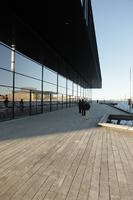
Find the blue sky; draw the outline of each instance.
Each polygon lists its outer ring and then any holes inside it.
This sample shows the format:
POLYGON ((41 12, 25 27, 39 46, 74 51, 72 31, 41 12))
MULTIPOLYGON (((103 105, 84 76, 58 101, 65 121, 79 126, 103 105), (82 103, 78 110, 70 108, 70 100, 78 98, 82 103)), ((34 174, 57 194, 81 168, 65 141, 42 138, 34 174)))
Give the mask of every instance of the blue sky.
POLYGON ((129 98, 129 82, 130 67, 132 71, 132 97, 133 95, 133 0, 91 0, 92 4, 93 14, 95 26, 99 56, 101 70, 103 83, 102 89, 93 89, 93 99, 114 99, 129 98))

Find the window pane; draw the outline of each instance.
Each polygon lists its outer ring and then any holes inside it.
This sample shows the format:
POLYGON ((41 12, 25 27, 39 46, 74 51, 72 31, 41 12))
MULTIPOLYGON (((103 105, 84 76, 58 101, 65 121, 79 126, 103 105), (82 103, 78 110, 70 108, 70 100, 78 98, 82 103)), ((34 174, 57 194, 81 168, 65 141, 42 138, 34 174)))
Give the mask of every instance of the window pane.
POLYGON ((28 90, 20 89, 16 89, 15 87, 14 98, 14 102, 15 108, 14 106, 15 115, 16 117, 22 115, 28 115, 29 113, 29 107, 30 95, 30 91, 28 90))
POLYGON ((0 44, 0 67, 6 69, 11 70, 11 50, 4 46, 0 44))
POLYGON ((67 88, 72 89, 72 81, 68 80, 68 84, 67 82, 68 86, 69 87, 67 88))
POLYGON ((12 88, 8 87, 4 87, 0 86, 0 121, 6 120, 11 118, 12 116, 12 88))
POLYGON ((80 96, 80 90, 81 92, 80 86, 79 84, 78 87, 78 96, 80 96))
POLYGON ((66 87, 66 78, 64 78, 64 77, 59 75, 58 85, 64 87, 66 87))
POLYGON ((12 72, 10 72, 0 69, 0 85, 12 86, 13 84, 13 83, 12 79, 13 81, 12 77, 13 78, 12 74, 13 76, 12 72))
POLYGON ((58 90, 59 93, 62 94, 66 94, 66 89, 61 87, 59 87, 58 90))
POLYGON ((55 110, 57 110, 57 94, 52 94, 51 97, 52 103, 51 101, 51 106, 52 108, 50 109, 55 110))
POLYGON ((27 89, 37 90, 41 90, 41 81, 35 80, 31 78, 29 78, 16 74, 15 75, 15 81, 16 85, 15 86, 20 88, 27 89))
POLYGON ((72 90, 68 89, 67 92, 68 95, 72 95, 72 90))
POLYGON ((54 85, 44 82, 43 85, 43 91, 49 91, 50 93, 55 92, 56 94, 57 90, 57 86, 55 85, 54 85))
POLYGON ((36 78, 41 79, 42 69, 41 65, 38 64, 19 54, 17 52, 15 56, 15 60, 16 58, 15 63, 15 71, 22 74, 30 76, 36 78))
POLYGON ((44 81, 46 81, 52 83, 57 84, 57 73, 45 67, 44 68, 44 81))

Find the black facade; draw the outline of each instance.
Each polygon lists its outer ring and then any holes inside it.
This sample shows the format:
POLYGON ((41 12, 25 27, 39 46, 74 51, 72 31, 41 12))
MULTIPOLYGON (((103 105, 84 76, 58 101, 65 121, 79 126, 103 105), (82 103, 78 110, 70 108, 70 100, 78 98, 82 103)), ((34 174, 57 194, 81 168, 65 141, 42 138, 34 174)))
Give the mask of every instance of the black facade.
POLYGON ((3 10, 6 10, 6 14, 1 11, 0 24, 1 29, 0 34, 0 41, 1 41, 10 46, 15 43, 16 50, 20 52, 41 64, 45 65, 55 71, 85 88, 101 88, 101 75, 96 42, 93 18, 91 4, 90 0, 78 0, 74 1, 70 0, 56 1, 42 1, 32 1, 31 5, 24 1, 12 1, 10 4, 3 6, 3 10))

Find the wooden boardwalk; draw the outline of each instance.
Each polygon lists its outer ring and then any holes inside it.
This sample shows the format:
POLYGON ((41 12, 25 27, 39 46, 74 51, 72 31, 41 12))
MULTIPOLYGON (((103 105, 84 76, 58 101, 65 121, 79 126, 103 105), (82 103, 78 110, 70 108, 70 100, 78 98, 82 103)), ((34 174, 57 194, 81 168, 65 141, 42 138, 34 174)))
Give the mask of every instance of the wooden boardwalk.
POLYGON ((78 113, 77 108, 72 108, 26 118, 12 121, 5 122, 0 124, 0 200, 133 200, 133 132, 114 130, 107 128, 97 127, 97 123, 102 115, 106 113, 123 113, 105 105, 101 105, 93 104, 89 114, 89 120, 87 120, 78 113))

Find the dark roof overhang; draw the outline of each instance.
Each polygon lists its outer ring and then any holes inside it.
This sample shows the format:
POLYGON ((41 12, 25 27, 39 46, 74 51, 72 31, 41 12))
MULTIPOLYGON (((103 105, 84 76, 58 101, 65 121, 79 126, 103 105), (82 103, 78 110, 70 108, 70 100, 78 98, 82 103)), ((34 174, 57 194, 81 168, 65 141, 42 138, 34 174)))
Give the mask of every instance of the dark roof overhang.
POLYGON ((73 0, 43 1, 39 0, 34 2, 33 0, 31 4, 28 4, 24 1, 13 1, 11 5, 5 7, 6 13, 3 14, 0 19, 0 25, 1 29, 0 34, 0 40, 11 47, 13 40, 15 40, 16 50, 24 54, 34 60, 56 71, 62 75, 77 83, 86 88, 101 88, 101 75, 99 62, 96 42, 94 26, 91 7, 89 2, 89 21, 87 26, 84 18, 83 11, 80 0, 72 1, 73 0))

